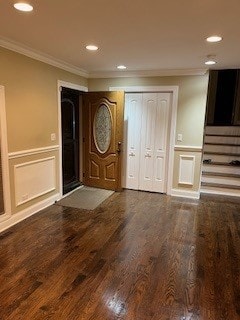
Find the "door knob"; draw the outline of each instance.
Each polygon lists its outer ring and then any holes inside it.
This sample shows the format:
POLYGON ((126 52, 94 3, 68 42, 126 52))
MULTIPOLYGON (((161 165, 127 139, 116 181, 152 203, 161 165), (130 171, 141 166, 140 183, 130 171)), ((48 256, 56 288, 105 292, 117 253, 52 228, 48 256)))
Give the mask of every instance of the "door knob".
POLYGON ((132 151, 131 153, 130 151, 129 156, 135 156, 135 155, 132 151))
POLYGON ((150 158, 152 156, 148 153, 146 153, 145 156, 146 158, 150 158))
POLYGON ((121 144, 123 143, 119 142, 118 141, 118 145, 117 152, 120 153, 121 151, 121 144))

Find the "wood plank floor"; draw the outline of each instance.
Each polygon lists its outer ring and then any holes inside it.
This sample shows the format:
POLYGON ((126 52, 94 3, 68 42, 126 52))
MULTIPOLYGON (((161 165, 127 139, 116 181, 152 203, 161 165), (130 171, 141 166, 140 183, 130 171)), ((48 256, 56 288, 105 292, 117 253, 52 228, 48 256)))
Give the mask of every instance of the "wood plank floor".
POLYGON ((0 319, 27 320, 44 320, 48 319, 73 320, 151 320, 240 320, 240 202, 206 197, 198 201, 183 199, 157 194, 127 190, 121 193, 116 193, 94 211, 84 211, 54 205, 47 209, 0 234, 0 319))

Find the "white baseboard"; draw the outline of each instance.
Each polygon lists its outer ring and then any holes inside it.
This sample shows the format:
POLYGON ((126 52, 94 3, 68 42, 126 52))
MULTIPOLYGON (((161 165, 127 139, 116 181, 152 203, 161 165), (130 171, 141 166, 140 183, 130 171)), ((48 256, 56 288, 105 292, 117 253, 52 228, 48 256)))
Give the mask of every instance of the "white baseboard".
POLYGON ((184 198, 199 199, 200 197, 200 192, 198 191, 192 191, 177 189, 172 189, 171 192, 171 196, 184 197, 184 198))
POLYGON ((58 200, 60 196, 59 193, 48 198, 29 207, 15 214, 6 216, 6 219, 3 219, 0 223, 0 232, 1 232, 7 229, 25 219, 31 216, 47 207, 51 205, 57 200, 58 200))

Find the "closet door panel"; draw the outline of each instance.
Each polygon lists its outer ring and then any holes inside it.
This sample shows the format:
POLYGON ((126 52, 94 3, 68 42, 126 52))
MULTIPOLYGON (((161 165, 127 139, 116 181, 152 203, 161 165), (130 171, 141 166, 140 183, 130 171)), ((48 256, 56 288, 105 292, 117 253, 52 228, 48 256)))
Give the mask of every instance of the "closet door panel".
POLYGON ((141 142, 140 169, 139 188, 140 190, 153 191, 152 186, 153 182, 154 170, 154 154, 155 132, 156 119, 157 101, 157 94, 153 93, 147 93, 143 95, 143 106, 142 119, 141 142))
POLYGON ((169 134, 170 124, 169 122, 171 102, 171 93, 135 93, 133 94, 126 94, 125 105, 125 135, 124 156, 125 162, 124 167, 125 169, 123 182, 126 188, 139 190, 166 193, 166 185, 168 156, 169 134))
POLYGON ((168 139, 169 133, 168 135, 169 129, 169 119, 170 97, 170 93, 159 93, 158 95, 156 113, 155 122, 156 120, 155 126, 155 130, 154 153, 154 162, 153 185, 153 191, 165 193, 166 191, 166 175, 167 153, 168 149, 167 148, 169 143, 168 139))
POLYGON ((124 125, 124 156, 123 158, 125 162, 123 167, 124 169, 123 182, 123 186, 126 188, 139 190, 139 176, 140 154, 140 141, 141 137, 140 134, 141 130, 142 108, 142 94, 134 93, 132 94, 126 94, 125 99, 124 125))

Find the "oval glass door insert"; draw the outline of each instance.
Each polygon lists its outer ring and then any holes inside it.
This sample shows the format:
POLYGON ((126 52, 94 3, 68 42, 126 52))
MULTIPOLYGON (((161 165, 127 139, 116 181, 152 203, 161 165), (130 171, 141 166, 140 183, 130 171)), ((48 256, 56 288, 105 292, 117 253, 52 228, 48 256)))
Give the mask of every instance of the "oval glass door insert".
POLYGON ((94 139, 96 147, 100 153, 105 153, 108 149, 110 145, 111 140, 112 126, 111 114, 109 109, 106 105, 102 104, 103 105, 100 105, 96 113, 95 114, 93 127, 93 131, 94 139))

